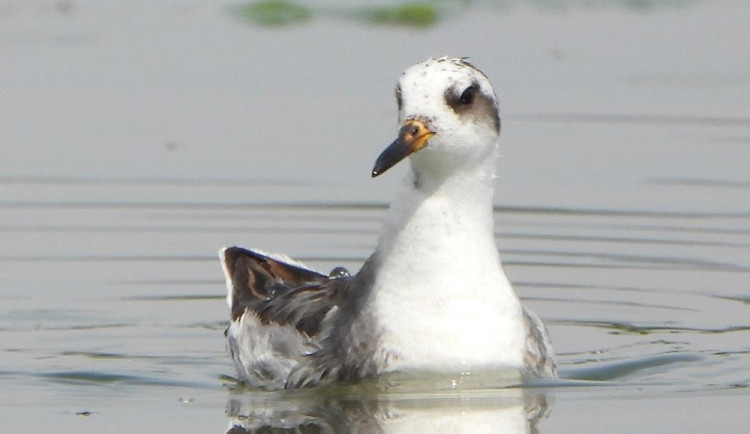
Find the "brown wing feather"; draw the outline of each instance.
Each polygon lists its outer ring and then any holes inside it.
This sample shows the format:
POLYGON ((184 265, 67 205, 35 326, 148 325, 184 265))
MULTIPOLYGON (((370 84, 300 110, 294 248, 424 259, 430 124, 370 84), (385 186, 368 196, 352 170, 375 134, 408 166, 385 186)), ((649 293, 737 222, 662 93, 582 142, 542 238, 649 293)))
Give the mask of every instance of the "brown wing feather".
POLYGON ((326 314, 336 303, 338 296, 346 286, 350 278, 331 278, 315 271, 282 261, 254 251, 236 247, 228 247, 223 252, 223 262, 230 292, 231 316, 232 320, 237 320, 248 310, 254 312, 264 324, 273 323, 290 325, 310 336, 315 336, 319 331, 321 323, 326 314))

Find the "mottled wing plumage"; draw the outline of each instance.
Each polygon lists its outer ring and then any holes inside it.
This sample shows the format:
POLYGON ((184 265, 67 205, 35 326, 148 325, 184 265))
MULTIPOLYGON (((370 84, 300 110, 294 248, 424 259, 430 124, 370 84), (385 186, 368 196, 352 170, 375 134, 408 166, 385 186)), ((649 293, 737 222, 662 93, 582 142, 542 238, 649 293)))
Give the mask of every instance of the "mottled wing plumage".
POLYGON ((227 300, 231 310, 231 316, 233 320, 243 314, 246 308, 256 306, 273 299, 295 288, 323 283, 329 280, 327 276, 295 264, 284 262, 269 255, 237 247, 229 247, 222 251, 222 259, 229 291, 227 300))
POLYGON ((532 312, 524 307, 523 312, 524 323, 527 334, 526 339, 526 353, 524 359, 526 370, 534 376, 547 377, 556 376, 557 372, 552 345, 546 328, 540 319, 532 312))
POLYGON ((270 388, 285 387, 289 373, 313 361, 309 356, 321 348, 322 331, 335 312, 340 296, 350 280, 348 276, 332 278, 290 262, 283 258, 237 247, 223 249, 221 256, 227 281, 228 291, 227 300, 230 306, 232 322, 227 330, 229 349, 238 371, 250 384, 270 388))

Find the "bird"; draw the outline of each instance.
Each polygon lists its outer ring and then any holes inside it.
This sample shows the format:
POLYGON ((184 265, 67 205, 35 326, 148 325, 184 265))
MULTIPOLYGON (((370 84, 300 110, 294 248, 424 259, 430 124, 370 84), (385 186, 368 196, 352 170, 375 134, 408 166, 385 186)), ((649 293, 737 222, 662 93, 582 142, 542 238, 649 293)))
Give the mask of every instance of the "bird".
POLYGON ((501 125, 499 103, 489 78, 465 58, 434 57, 409 67, 401 75, 395 90, 400 129, 397 138, 377 157, 371 175, 377 178, 404 159, 411 163, 399 192, 387 212, 375 249, 354 276, 341 266, 324 275, 284 255, 234 246, 225 248, 219 254, 227 284, 231 320, 225 332, 228 350, 239 379, 247 385, 272 390, 298 388, 374 378, 394 372, 460 373, 512 368, 526 377, 556 377, 556 362, 548 333, 541 320, 521 303, 504 271, 494 236, 493 195, 501 125))

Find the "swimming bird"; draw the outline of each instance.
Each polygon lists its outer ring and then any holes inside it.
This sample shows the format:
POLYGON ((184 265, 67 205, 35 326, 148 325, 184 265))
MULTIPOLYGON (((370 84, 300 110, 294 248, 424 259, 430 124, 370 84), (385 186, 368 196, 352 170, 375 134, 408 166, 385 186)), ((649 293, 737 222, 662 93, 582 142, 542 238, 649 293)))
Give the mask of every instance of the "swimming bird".
POLYGON ((431 58, 408 68, 402 74, 395 91, 401 127, 397 139, 380 154, 371 173, 374 178, 408 157, 411 166, 399 193, 388 212, 374 252, 355 276, 338 267, 326 276, 284 256, 231 246, 219 253, 227 282, 231 321, 226 333, 228 348, 239 378, 250 385, 270 389, 294 388, 375 377, 387 373, 417 371, 456 373, 510 367, 528 376, 545 377, 557 375, 553 352, 544 324, 531 312, 522 306, 503 270, 494 237, 493 186, 501 125, 497 97, 487 76, 463 58, 431 58))

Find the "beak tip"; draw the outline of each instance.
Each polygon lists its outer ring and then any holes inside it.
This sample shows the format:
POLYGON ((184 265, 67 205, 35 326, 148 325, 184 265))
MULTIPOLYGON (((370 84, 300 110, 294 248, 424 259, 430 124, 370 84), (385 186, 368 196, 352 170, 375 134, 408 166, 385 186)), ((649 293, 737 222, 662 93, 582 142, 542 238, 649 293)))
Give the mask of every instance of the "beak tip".
POLYGON ((386 172, 390 167, 390 165, 386 164, 382 161, 382 154, 381 156, 375 164, 371 172, 371 177, 374 178, 379 176, 386 172))

